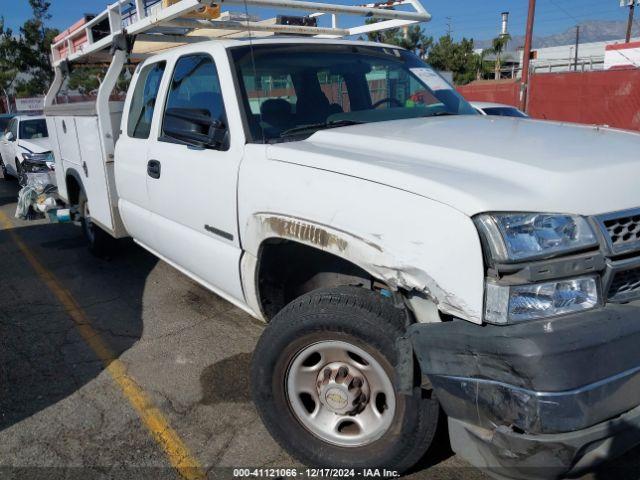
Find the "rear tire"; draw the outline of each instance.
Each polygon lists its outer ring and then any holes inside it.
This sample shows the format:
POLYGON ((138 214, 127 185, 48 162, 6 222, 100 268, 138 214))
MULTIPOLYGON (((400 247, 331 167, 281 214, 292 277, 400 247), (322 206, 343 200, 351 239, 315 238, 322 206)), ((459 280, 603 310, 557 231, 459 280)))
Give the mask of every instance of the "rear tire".
POLYGON ((286 450, 307 465, 331 468, 384 468, 404 472, 416 464, 424 455, 433 441, 439 417, 439 404, 435 398, 427 398, 417 384, 411 395, 399 394, 396 389, 397 371, 400 356, 396 340, 405 333, 405 316, 392 302, 375 292, 355 287, 339 287, 311 292, 293 301, 275 316, 262 335, 255 350, 252 363, 252 393, 255 404, 265 425, 275 440, 286 450))
POLYGON ((92 222, 90 214, 89 203, 85 192, 81 189, 79 196, 78 208, 81 216, 81 225, 84 236, 88 243, 88 248, 91 253, 96 256, 102 258, 109 256, 113 251, 115 246, 116 240, 110 235, 92 222))

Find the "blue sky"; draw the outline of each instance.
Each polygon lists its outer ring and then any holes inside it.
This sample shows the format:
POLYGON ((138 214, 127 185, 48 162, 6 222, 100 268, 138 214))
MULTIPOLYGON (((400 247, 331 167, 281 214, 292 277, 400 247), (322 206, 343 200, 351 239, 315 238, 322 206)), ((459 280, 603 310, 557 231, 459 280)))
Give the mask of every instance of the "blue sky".
MULTIPOLYGON (((433 14, 433 20, 425 26, 427 33, 437 37, 446 33, 450 23, 453 35, 457 38, 464 36, 479 39, 493 38, 499 31, 500 12, 507 11, 511 12, 510 32, 514 35, 524 34, 528 0, 485 0, 477 1, 465 0, 461 1, 449 0, 422 0, 423 4, 433 14)), ((580 22, 596 19, 613 20, 625 20, 628 11, 619 7, 619 0, 538 0, 535 35, 545 35, 562 32, 580 22)), ((114 0, 51 0, 52 26, 63 29, 70 25, 85 13, 95 13, 104 9, 107 3, 114 0)), ((28 0, 0 0, 0 16, 4 17, 7 25, 16 30, 22 22, 30 16, 28 0)), ((351 4, 367 3, 363 0, 336 0, 340 3, 351 4)), ((242 11, 242 6, 231 6, 232 10, 242 11)), ((257 11, 250 10, 250 13, 261 13, 257 11)), ((268 15, 274 12, 262 11, 268 15)))

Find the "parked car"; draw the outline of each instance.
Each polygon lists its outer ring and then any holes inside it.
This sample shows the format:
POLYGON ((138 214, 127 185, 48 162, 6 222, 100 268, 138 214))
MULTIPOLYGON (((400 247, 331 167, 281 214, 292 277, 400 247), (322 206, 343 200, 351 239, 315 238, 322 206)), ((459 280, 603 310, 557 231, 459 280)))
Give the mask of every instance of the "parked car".
POLYGON ((5 179, 11 176, 18 178, 21 173, 29 171, 53 171, 55 167, 55 162, 45 117, 41 116, 15 116, 9 122, 0 140, 0 167, 5 179))
POLYGON ((483 102, 470 102, 477 112, 486 116, 502 116, 509 117, 528 118, 528 115, 517 108, 516 107, 504 104, 483 102))

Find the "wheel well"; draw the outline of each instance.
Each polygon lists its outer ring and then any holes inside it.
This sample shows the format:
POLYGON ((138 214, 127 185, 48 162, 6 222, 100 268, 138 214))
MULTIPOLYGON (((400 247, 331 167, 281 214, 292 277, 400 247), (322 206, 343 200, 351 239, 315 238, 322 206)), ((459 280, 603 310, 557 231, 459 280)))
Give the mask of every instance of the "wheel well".
POLYGON ((72 175, 68 174, 66 177, 67 194, 68 200, 70 205, 77 205, 79 201, 79 195, 82 187, 76 178, 72 175))
POLYGON ((264 242, 260 248, 257 273, 257 284, 259 301, 263 312, 269 320, 291 301, 304 294, 316 289, 349 285, 372 289, 377 282, 370 274, 356 265, 342 258, 318 249, 293 241, 277 239, 272 239, 264 242))

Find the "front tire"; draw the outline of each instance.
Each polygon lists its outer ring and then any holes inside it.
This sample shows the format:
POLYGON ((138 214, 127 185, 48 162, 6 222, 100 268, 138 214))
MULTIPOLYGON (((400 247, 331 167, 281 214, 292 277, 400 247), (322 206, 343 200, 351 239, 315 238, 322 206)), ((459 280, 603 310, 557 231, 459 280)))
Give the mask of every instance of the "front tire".
POLYGON ((395 387, 400 356, 396 340, 405 333, 405 315, 391 301, 372 291, 354 287, 341 287, 311 292, 290 303, 271 322, 258 342, 252 361, 252 390, 254 401, 262 419, 270 433, 281 446, 304 463, 312 466, 346 468, 385 468, 402 472, 412 467, 425 454, 433 440, 438 422, 439 408, 437 400, 425 397, 419 386, 415 387, 412 395, 399 394, 395 387))
POLYGON ((84 190, 80 190, 78 206, 80 214, 81 225, 84 236, 88 243, 88 248, 91 253, 96 256, 102 258, 109 256, 113 251, 115 244, 115 239, 103 230, 92 221, 90 211, 88 199, 84 190))

